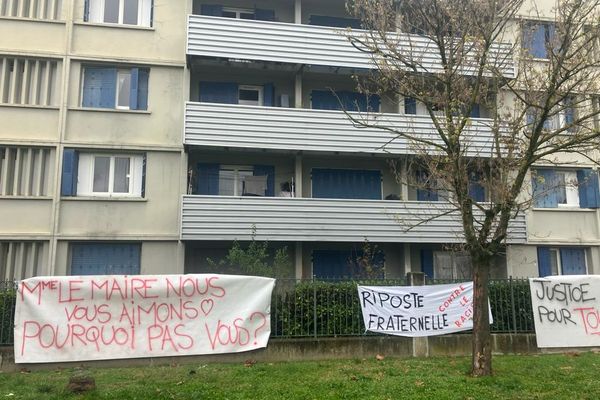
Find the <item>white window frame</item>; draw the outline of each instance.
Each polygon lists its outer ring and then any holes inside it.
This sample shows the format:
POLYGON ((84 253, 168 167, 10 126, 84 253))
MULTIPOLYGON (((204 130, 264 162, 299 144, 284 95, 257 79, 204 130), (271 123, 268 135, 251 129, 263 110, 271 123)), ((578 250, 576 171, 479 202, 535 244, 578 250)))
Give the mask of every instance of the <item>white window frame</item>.
POLYGON ((125 75, 129 75, 130 89, 127 94, 127 96, 130 96, 131 90, 131 68, 127 69, 117 69, 117 75, 115 85, 115 109, 130 110, 131 105, 130 102, 130 98, 127 99, 127 106, 119 106, 119 96, 121 89, 120 76, 125 75))
MULTIPOLYGON (((233 196, 242 196, 243 193, 238 193, 239 189, 239 183, 241 182, 240 177, 240 171, 251 172, 253 173, 255 167, 244 165, 221 165, 219 168, 219 181, 221 178, 221 171, 234 171, 234 185, 233 183, 234 192, 233 196)), ((227 196, 225 195, 219 194, 221 196, 227 196)), ((243 188, 242 191, 243 192, 243 188)))
POLYGON ((238 88, 238 104, 242 105, 246 105, 263 106, 264 104, 264 89, 262 86, 254 85, 240 85, 238 88), (256 103, 252 101, 246 100, 241 100, 240 97, 240 91, 242 90, 254 90, 258 92, 258 102, 256 103))
POLYGON ((143 168, 143 155, 139 154, 113 153, 100 153, 81 153, 79 156, 78 173, 77 196, 104 197, 110 197, 114 198, 119 197, 126 197, 140 198, 142 194, 143 168), (94 170, 95 157, 110 157, 108 192, 93 192, 94 170), (128 192, 114 192, 114 172, 115 158, 130 158, 129 184, 129 188, 128 192))
POLYGON ((566 203, 558 203, 558 207, 563 208, 580 208, 579 197, 579 193, 577 175, 576 171, 568 170, 555 170, 556 175, 561 174, 563 175, 564 186, 563 186, 561 184, 561 191, 563 187, 564 187, 565 195, 566 203))
MULTIPOLYGON (((236 16, 233 18, 237 19, 241 19, 241 15, 242 13, 251 14, 255 16, 256 18, 256 14, 254 9, 250 9, 233 7, 223 7, 222 11, 225 12, 235 13, 236 16)), ((230 17, 225 17, 228 18, 232 18, 230 17)))
MULTIPOLYGON (((551 272, 552 276, 559 276, 563 275, 561 259, 560 253, 561 247, 552 247, 548 250, 556 255, 556 272, 554 269, 554 265, 551 265, 551 272)), ((586 248, 584 248, 584 253, 585 275, 589 274, 588 259, 588 253, 586 248)))
POLYGON ((138 13, 137 24, 126 24, 123 22, 124 14, 125 0, 119 0, 119 9, 118 22, 104 22, 105 0, 89 0, 89 22, 95 23, 134 26, 152 27, 152 16, 153 0, 138 0, 138 13))
MULTIPOLYGON (((466 279, 469 277, 459 277, 458 274, 457 257, 459 256, 463 257, 468 255, 468 253, 464 252, 440 251, 434 251, 433 256, 434 266, 433 264, 434 279, 450 279, 454 280, 459 279, 466 279), (438 270, 436 260, 438 255, 450 256, 452 267, 452 278, 438 278, 436 271, 438 270)), ((472 270, 472 261, 471 263, 471 272, 472 270)))

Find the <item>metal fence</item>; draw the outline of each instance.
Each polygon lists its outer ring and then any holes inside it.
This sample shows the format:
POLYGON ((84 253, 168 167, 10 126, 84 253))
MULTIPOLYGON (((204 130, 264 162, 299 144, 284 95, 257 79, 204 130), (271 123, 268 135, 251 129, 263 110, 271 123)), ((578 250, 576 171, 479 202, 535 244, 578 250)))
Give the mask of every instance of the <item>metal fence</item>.
MULTIPOLYGON (((301 337, 324 337, 347 336, 376 335, 365 330, 356 287, 358 284, 372 286, 407 286, 406 279, 368 280, 354 281, 342 280, 310 280, 278 279, 272 296, 271 313, 271 336, 280 338, 301 337)), ((494 322, 491 327, 491 331, 497 333, 513 333, 534 332, 529 282, 525 279, 509 279, 491 280, 489 284, 489 294, 494 322)), ((15 282, 0 282, 0 345, 13 345, 13 328, 16 287, 15 282)), ((426 284, 458 283, 462 281, 428 280, 426 284)))

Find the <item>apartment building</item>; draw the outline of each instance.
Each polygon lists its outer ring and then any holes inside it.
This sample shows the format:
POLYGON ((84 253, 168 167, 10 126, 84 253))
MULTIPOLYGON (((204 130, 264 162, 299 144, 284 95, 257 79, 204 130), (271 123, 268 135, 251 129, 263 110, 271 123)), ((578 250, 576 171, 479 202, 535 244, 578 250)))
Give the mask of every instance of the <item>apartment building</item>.
MULTIPOLYGON (((374 112, 394 125, 434 134, 434 125, 418 102, 390 97, 358 94, 353 76, 370 73, 370 57, 355 50, 339 32, 347 27, 359 28, 361 23, 348 15, 343 0, 200 0, 176 2, 164 0, 0 0, 0 272, 6 280, 38 275, 126 273, 131 274, 216 272, 210 261, 224 256, 234 241, 267 240, 272 248, 286 248, 294 266, 289 276, 327 278, 353 275, 356 259, 364 255, 365 241, 378 250, 373 261, 382 267, 379 275, 395 279, 410 271, 422 271, 435 278, 469 278, 469 258, 448 248, 462 242, 460 220, 449 214, 406 231, 406 226, 448 209, 444 193, 408 184, 422 172, 412 166, 416 154, 407 141, 391 139, 379 130, 354 128, 342 110, 374 112)), ((536 276, 540 274, 592 273, 600 271, 600 215, 597 210, 598 182, 589 161, 569 159, 564 166, 539 165, 539 173, 566 183, 541 198, 534 208, 511 221, 506 257, 499 260, 493 276, 536 276), (567 184, 579 178, 585 185, 567 184)), ((474 156, 491 145, 490 110, 481 107, 473 111, 471 128, 474 156)), ((552 16, 532 19, 543 44, 552 16)), ((472 195, 483 202, 489 195, 484 188, 473 184, 472 195)), ((507 79, 514 73, 514 65, 505 65, 507 79)))

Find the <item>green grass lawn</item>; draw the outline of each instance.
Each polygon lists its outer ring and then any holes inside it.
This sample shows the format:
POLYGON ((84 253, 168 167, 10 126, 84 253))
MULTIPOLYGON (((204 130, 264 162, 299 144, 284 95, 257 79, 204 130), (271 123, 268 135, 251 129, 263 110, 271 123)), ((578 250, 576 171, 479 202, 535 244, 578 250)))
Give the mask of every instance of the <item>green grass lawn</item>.
POLYGON ((69 369, 42 372, 20 373, 0 373, 0 399, 212 399, 469 399, 600 399, 600 354, 584 353, 579 355, 499 356, 494 357, 494 377, 478 379, 468 376, 469 358, 396 359, 388 357, 381 361, 373 359, 312 362, 258 363, 251 366, 240 364, 220 364, 122 368, 101 368, 88 370, 96 379, 97 389, 85 395, 69 395, 65 390, 68 379, 73 371, 69 369))

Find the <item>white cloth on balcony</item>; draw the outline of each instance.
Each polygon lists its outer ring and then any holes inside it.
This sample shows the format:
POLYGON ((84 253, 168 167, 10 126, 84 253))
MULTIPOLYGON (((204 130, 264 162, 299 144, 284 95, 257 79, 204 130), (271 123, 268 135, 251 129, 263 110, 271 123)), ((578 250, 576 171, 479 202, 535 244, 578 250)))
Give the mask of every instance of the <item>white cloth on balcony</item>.
POLYGON ((267 188, 267 175, 263 176, 249 176, 245 177, 244 182, 244 188, 243 193, 244 195, 265 196, 267 188))

